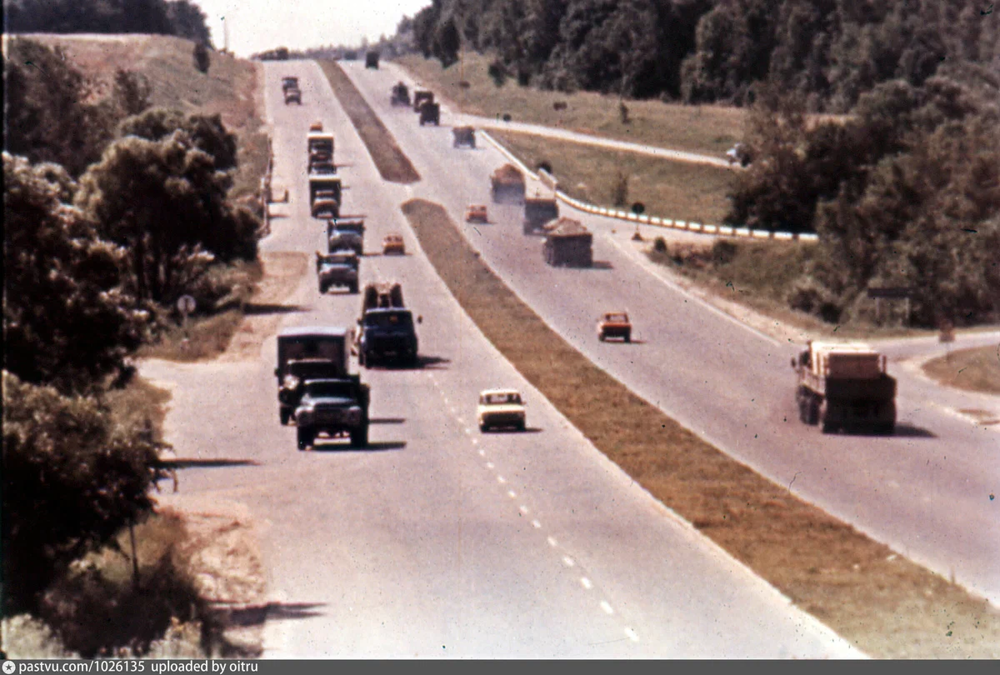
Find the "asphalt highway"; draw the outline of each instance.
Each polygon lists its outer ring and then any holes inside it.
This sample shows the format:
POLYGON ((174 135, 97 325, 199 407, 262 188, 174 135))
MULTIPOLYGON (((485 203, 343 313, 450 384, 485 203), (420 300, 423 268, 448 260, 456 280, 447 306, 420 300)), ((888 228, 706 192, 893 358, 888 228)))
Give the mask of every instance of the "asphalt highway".
MULTIPOLYGON (((258 524, 271 600, 265 632, 265 657, 838 658, 861 655, 663 507, 600 454, 501 357, 464 314, 421 253, 398 205, 432 185, 432 195, 446 196, 449 183, 436 184, 449 167, 419 164, 425 180, 409 187, 383 182, 317 66, 309 61, 265 62, 265 96, 275 155, 275 188, 289 187, 290 202, 273 206, 272 234, 262 243, 264 250, 312 252, 321 246, 323 224, 308 215, 305 134, 315 119, 337 135, 335 157, 346 186, 343 212, 367 216, 366 253, 361 262, 362 279, 402 281, 406 302, 418 315, 422 368, 363 370, 372 390, 370 447, 362 451, 335 440, 307 453, 296 450, 294 427, 279 425, 276 397, 274 336, 265 341, 258 360, 191 365, 146 362, 142 371, 174 392, 165 430, 180 457, 205 466, 183 471, 181 492, 245 504, 258 524), (518 387, 527 399, 527 433, 480 433, 474 420, 477 393, 491 387, 518 387), (279 79, 286 74, 299 76, 304 105, 284 106, 279 79), (407 256, 382 257, 378 243, 389 231, 403 234, 407 256)), ((361 297, 336 290, 320 297, 312 272, 281 311, 283 325, 354 325, 361 297)))
MULTIPOLYGON (((490 144, 480 141, 475 150, 453 148, 450 125, 465 121, 442 106, 441 127, 421 126, 412 110, 390 106, 389 90, 398 79, 413 83, 395 64, 383 64, 379 70, 365 70, 363 64, 345 63, 345 70, 385 122, 424 179, 413 187, 414 194, 442 203, 459 223, 468 203, 489 204, 491 223, 463 226, 465 235, 492 268, 562 336, 617 379, 728 454, 906 556, 996 603, 1000 597, 1000 484, 999 427, 981 424, 958 412, 965 405, 1000 412, 999 397, 945 391, 900 365, 898 358, 914 355, 917 341, 889 343, 890 373, 898 378, 898 429, 892 437, 842 434, 826 435, 799 422, 794 401, 795 377, 789 363, 803 346, 779 340, 739 321, 698 299, 646 258, 630 237, 635 225, 577 212, 561 203, 561 213, 582 221, 594 234, 594 269, 552 268, 542 261, 542 237, 522 235, 519 208, 490 204, 488 175, 508 160, 490 144), (602 311, 629 310, 637 338, 631 345, 598 342, 594 323, 602 311)), ((1000 336, 990 332, 962 344, 997 344, 1000 336)), ((528 192, 544 192, 544 185, 530 184, 528 192)))

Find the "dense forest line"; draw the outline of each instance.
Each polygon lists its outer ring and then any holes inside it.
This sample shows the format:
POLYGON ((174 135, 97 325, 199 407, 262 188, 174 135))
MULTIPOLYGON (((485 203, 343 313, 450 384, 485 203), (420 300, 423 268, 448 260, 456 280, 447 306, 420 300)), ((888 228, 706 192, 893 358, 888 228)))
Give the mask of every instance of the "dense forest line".
POLYGON ((1000 67, 1000 32, 996 15, 967 0, 434 0, 430 6, 400 24, 398 36, 411 35, 415 46, 426 56, 439 58, 446 66, 455 61, 460 47, 497 53, 496 69, 524 84, 569 91, 579 89, 616 93, 633 98, 657 97, 690 103, 726 102, 740 105, 750 102, 754 84, 765 80, 804 94, 810 111, 846 112, 856 104, 861 95, 883 81, 902 79, 918 87, 946 63, 964 61, 1000 67))
POLYGON ((197 5, 187 0, 12 0, 4 3, 5 33, 88 33, 111 34, 138 33, 172 35, 211 46, 211 35, 206 23, 206 15, 197 5))

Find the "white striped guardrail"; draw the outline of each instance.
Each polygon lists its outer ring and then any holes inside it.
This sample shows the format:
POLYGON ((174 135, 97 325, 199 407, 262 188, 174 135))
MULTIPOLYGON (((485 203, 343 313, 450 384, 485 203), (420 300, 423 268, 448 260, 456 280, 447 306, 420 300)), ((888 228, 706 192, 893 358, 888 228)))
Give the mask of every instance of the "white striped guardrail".
POLYGON ((602 207, 575 199, 558 189, 556 179, 541 168, 537 173, 531 170, 517 157, 485 130, 477 129, 479 133, 528 176, 546 185, 555 186, 555 194, 558 199, 577 209, 585 212, 653 226, 676 229, 715 236, 739 237, 757 239, 768 239, 790 241, 818 241, 818 236, 814 233, 801 233, 775 232, 768 230, 756 230, 744 227, 737 227, 697 223, 646 215, 637 215, 630 212, 602 207))

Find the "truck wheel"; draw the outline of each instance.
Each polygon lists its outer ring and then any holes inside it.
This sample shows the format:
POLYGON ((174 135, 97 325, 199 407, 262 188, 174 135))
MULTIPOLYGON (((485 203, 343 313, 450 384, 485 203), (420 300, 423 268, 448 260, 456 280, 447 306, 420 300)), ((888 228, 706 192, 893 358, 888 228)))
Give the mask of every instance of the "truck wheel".
POLYGON ((518 422, 517 421, 516 428, 518 431, 523 432, 526 430, 526 426, 525 421, 522 420, 518 422))
POLYGON ((599 341, 604 342, 606 338, 605 334, 602 332, 598 334, 599 341))
POLYGON ((288 425, 291 417, 291 410, 284 408, 280 408, 279 411, 280 421, 283 426, 288 425))
POLYGON ((352 294, 357 294, 359 291, 359 287, 357 282, 353 282, 355 283, 350 284, 349 289, 352 294))
POLYGON ((328 286, 324 285, 320 285, 322 286, 319 286, 319 292, 324 295, 327 294, 328 290, 329 290, 328 286))
POLYGON ((624 336, 624 340, 627 344, 631 342, 631 337, 630 332, 626 332, 624 336))
POLYGON ((368 446, 368 424, 358 429, 352 430, 350 436, 352 446, 363 448, 368 446))
POLYGON ((480 432, 484 433, 488 431, 489 427, 487 424, 480 424, 479 426, 480 432))
POLYGON ((313 444, 313 437, 309 429, 297 428, 297 444, 300 451, 306 450, 310 446, 313 444))

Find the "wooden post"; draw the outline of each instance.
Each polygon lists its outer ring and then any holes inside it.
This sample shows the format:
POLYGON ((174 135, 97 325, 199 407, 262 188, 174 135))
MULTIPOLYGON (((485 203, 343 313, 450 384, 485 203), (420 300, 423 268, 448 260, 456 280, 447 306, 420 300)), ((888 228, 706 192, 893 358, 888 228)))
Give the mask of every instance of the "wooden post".
POLYGON ((134 520, 130 518, 129 525, 129 530, 132 556, 133 578, 133 585, 137 591, 139 587, 139 571, 137 558, 136 543, 134 529, 134 520))

